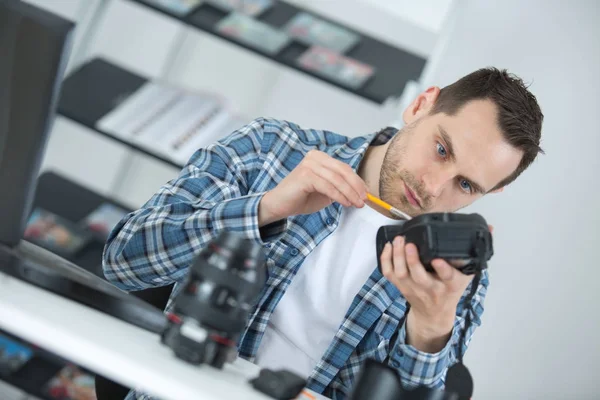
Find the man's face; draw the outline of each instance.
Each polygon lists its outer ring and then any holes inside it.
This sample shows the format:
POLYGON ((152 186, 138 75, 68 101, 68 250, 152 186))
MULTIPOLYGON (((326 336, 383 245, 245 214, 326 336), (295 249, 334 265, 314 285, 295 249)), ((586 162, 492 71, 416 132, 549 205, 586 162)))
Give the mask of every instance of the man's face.
POLYGON ((435 91, 428 99, 426 94, 416 101, 404 115, 407 125, 390 142, 382 166, 380 178, 380 195, 382 199, 412 216, 430 212, 454 212, 469 205, 489 191, 516 169, 522 157, 522 152, 505 142, 497 123, 496 109, 492 101, 484 100, 468 102, 454 117, 440 113, 429 116, 428 111, 435 97, 435 91))

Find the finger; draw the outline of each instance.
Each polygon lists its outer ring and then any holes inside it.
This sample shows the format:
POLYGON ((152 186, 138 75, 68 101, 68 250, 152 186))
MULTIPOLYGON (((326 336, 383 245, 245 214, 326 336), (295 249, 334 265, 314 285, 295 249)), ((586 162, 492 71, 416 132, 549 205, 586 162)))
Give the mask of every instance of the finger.
POLYGON ((322 164, 315 164, 315 169, 314 167, 313 172, 330 183, 349 200, 351 204, 357 207, 361 207, 364 206, 364 203, 360 196, 342 176, 335 171, 322 164))
POLYGON ((413 243, 409 243, 405 245, 406 261, 408 268, 409 273, 411 277, 417 284, 427 287, 434 283, 433 277, 429 274, 427 272, 424 267, 421 263, 419 258, 417 246, 413 243))
POLYGON ((488 225, 488 230, 489 228, 490 233, 493 233, 494 228, 493 225, 488 225))
POLYGON ((405 243, 404 237, 398 235, 393 242, 393 263, 394 275, 400 280, 406 279, 409 275, 406 263, 406 258, 405 251, 404 247, 405 243))
POLYGON ((463 294, 469 284, 473 279, 475 275, 466 275, 456 270, 456 273, 452 280, 445 282, 452 291, 457 291, 463 294))
POLYGON ((439 281, 452 291, 457 290, 462 293, 466 288, 471 280, 473 279, 474 275, 465 275, 458 269, 452 266, 452 264, 442 259, 436 259, 432 261, 432 265, 437 274, 439 281))
POLYGON ((333 201, 335 201, 347 207, 351 207, 352 202, 345 197, 337 188, 328 181, 313 173, 311 173, 310 179, 312 184, 313 190, 328 197, 333 201))
POLYGON ((380 256, 380 260, 381 270, 382 274, 389 280, 392 281, 394 277, 392 258, 392 246, 389 242, 386 243, 380 256))
POLYGON ((440 280, 445 281, 451 281, 455 275, 458 271, 453 267, 445 261, 441 259, 436 259, 431 262, 432 266, 436 272, 440 280))
POLYGON ((365 182, 360 177, 349 165, 341 161, 335 159, 324 153, 319 153, 317 157, 323 166, 334 171, 342 177, 352 188, 360 199, 364 201, 366 198, 366 194, 368 189, 365 182))

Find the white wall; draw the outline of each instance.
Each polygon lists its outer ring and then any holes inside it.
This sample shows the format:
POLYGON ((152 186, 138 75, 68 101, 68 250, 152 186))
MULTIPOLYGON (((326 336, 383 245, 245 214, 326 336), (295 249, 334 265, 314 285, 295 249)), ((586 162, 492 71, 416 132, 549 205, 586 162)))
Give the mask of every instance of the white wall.
POLYGON ((495 227, 495 255, 490 265, 491 285, 482 327, 476 334, 465 361, 475 375, 476 399, 600 399, 600 342, 597 337, 600 330, 600 272, 597 249, 600 238, 600 190, 598 186, 600 131, 600 2, 593 0, 586 1, 538 0, 532 1, 506 0, 500 1, 461 0, 461 11, 438 68, 427 83, 444 85, 477 68, 489 65, 508 68, 532 84, 531 89, 538 98, 545 116, 542 145, 547 153, 502 194, 493 195, 467 210, 482 213, 495 227))
MULTIPOLYGON (((386 0, 361 0, 365 3, 380 9, 392 15, 414 24, 434 34, 440 31, 444 24, 447 15, 454 0, 430 0, 424 1, 402 0, 396 0, 392 1, 386 0)), ((340 4, 344 0, 329 0, 333 3, 340 4)))

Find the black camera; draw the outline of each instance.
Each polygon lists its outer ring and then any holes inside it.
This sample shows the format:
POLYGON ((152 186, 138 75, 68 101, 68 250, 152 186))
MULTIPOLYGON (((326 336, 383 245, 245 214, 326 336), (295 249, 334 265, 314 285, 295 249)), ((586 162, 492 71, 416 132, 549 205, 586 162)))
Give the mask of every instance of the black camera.
POLYGON ((470 375, 467 370, 462 368, 462 364, 456 364, 449 369, 444 389, 437 389, 421 386, 411 389, 405 388, 398 372, 388 365, 373 359, 366 359, 363 363, 347 400, 369 400, 373 399, 382 400, 467 400, 471 398, 473 391, 473 384, 470 375), (454 373, 460 370, 460 374, 454 373))
POLYGON ((173 311, 167 315, 169 322, 162 334, 161 341, 172 349, 177 357, 193 364, 205 363, 220 369, 226 362, 235 359, 237 342, 244 328, 249 314, 255 304, 266 281, 265 255, 260 244, 233 232, 223 231, 202 250, 191 267, 181 292, 175 297, 173 311))
POLYGON ((431 261, 435 259, 444 259, 465 274, 469 275, 488 267, 487 263, 493 254, 492 236, 486 221, 480 214, 440 213, 427 213, 406 221, 402 221, 397 225, 387 225, 379 228, 376 238, 376 246, 378 267, 381 272, 381 254, 386 243, 391 242, 397 236, 405 236, 405 243, 413 243, 417 246, 420 260, 428 271, 433 272, 431 261))

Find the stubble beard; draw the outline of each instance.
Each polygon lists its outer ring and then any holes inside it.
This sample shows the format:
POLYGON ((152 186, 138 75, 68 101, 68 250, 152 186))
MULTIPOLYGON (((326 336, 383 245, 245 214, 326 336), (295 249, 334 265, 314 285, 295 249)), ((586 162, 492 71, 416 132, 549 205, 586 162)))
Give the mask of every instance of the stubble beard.
POLYGON ((415 179, 411 173, 402 167, 402 161, 406 153, 406 140, 409 135, 413 133, 414 126, 406 126, 398 131, 391 140, 385 155, 380 172, 379 187, 380 198, 388 203, 412 216, 426 212, 430 207, 431 202, 430 197, 426 195, 423 185, 415 179), (420 198, 422 208, 417 210, 408 200, 404 194, 403 183, 406 183, 415 193, 420 198))

